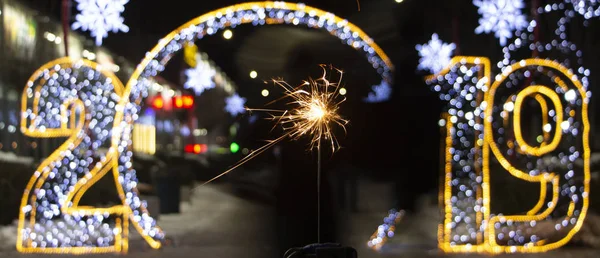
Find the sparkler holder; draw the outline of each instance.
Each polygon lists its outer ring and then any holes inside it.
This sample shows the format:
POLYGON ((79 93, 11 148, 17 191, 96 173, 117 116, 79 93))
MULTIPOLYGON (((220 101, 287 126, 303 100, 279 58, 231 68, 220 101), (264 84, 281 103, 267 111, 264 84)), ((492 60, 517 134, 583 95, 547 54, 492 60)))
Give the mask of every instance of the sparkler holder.
POLYGON ((357 252, 354 248, 350 247, 345 247, 338 243, 318 243, 312 244, 302 247, 294 248, 289 249, 284 255, 284 258, 336 258, 357 258, 357 252))

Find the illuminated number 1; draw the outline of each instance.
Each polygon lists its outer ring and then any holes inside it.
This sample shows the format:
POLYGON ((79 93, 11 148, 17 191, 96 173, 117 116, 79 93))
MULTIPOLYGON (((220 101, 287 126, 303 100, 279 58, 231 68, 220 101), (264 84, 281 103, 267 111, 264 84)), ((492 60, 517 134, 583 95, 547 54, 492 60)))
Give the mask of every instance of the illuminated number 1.
POLYGON ((449 101, 449 113, 444 120, 447 132, 445 155, 446 161, 440 198, 443 202, 444 220, 439 230, 439 247, 446 252, 541 252, 560 247, 569 241, 582 225, 588 206, 589 184, 589 127, 587 114, 588 96, 586 91, 573 73, 556 62, 538 59, 527 59, 504 69, 491 86, 489 68, 477 78, 473 78, 473 68, 481 65, 489 67, 487 59, 479 57, 455 57, 447 69, 427 79, 429 83, 433 83, 444 99, 449 101), (490 179, 491 175, 505 172, 523 181, 537 184, 539 188, 539 198, 532 208, 520 215, 507 215, 493 209, 491 189, 494 185, 490 179), (525 139, 523 121, 532 123, 531 117, 521 117, 529 99, 540 105, 542 134, 537 137, 540 146, 534 146, 525 139), (482 83, 475 88, 486 96, 483 101, 478 101, 477 115, 467 126, 462 118, 473 107, 465 106, 465 99, 457 99, 472 83, 482 83), (581 168, 575 165, 578 160, 583 161, 581 168), (555 164, 547 162, 548 158, 556 160, 555 164), (522 86, 525 79, 532 85, 522 86), (471 148, 464 143, 476 142, 471 148), (472 155, 459 155, 466 151, 472 155), (471 137, 464 137, 472 132, 471 137))
POLYGON ((22 110, 21 131, 30 137, 45 138, 63 137, 67 139, 52 154, 41 163, 28 183, 22 199, 17 242, 17 250, 21 252, 52 253, 76 253, 126 252, 128 247, 128 234, 129 220, 152 247, 158 248, 163 234, 145 210, 145 206, 137 196, 135 178, 129 160, 123 164, 123 155, 127 150, 127 146, 123 146, 120 133, 125 123, 123 114, 124 106, 122 102, 123 86, 115 75, 103 69, 97 64, 87 60, 74 61, 68 58, 62 58, 44 65, 30 78, 22 95, 22 110), (123 204, 105 208, 83 207, 78 204, 86 190, 108 173, 112 175, 123 204))
POLYGON ((439 124, 445 127, 444 157, 445 161, 442 178, 443 184, 440 188, 440 198, 443 214, 443 221, 438 230, 438 239, 440 248, 445 251, 467 248, 483 243, 484 238, 483 217, 483 200, 481 164, 481 148, 483 144, 483 113, 479 106, 484 97, 483 91, 489 80, 490 68, 488 59, 481 57, 454 57, 449 66, 438 74, 430 76, 426 79, 428 83, 434 85, 433 89, 439 93, 442 100, 448 103, 448 109, 439 124))

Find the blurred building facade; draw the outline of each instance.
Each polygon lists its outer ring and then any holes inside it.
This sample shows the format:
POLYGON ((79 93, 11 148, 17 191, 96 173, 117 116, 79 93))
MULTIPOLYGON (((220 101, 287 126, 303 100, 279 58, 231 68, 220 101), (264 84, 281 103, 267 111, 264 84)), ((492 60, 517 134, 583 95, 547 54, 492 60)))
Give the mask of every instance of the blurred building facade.
MULTIPOLYGON (((0 5, 0 46, 3 50, 0 54, 0 152, 39 159, 48 156, 63 139, 32 139, 24 136, 20 131, 20 98, 25 84, 34 71, 47 62, 65 56, 65 44, 62 23, 15 0, 1 0, 0 5)), ((214 103, 198 104, 197 100, 193 108, 177 109, 172 102, 175 97, 188 96, 198 99, 180 86, 157 76, 153 85, 148 90, 148 97, 140 114, 140 119, 136 122, 134 151, 154 155, 157 149, 173 154, 183 154, 187 144, 207 144, 224 146, 212 149, 222 152, 224 148, 229 148, 227 140, 231 120, 225 112, 206 112, 212 109, 224 108, 223 97, 233 94, 235 86, 230 79, 211 62, 206 55, 199 54, 199 57, 217 72, 214 79, 220 98, 214 103), (151 101, 161 98, 163 102, 161 107, 156 107, 151 101)), ((92 40, 74 31, 68 31, 68 55, 74 59, 85 58, 111 68, 123 83, 127 82, 135 67, 133 63, 103 47, 97 47, 92 40)))

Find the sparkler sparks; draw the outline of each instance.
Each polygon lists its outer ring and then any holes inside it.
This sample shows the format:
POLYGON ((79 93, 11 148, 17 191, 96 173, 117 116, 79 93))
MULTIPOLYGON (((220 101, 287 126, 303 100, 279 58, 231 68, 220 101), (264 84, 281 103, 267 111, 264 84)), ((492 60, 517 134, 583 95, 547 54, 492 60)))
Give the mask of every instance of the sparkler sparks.
POLYGON ((316 149, 320 151, 322 147, 320 142, 325 139, 331 146, 332 152, 339 150, 340 146, 334 132, 334 126, 338 126, 346 132, 345 126, 350 122, 338 114, 339 107, 346 99, 339 95, 339 89, 343 75, 341 70, 331 67, 331 69, 339 74, 339 80, 336 82, 331 82, 327 77, 327 68, 322 64, 323 75, 317 79, 310 78, 295 88, 283 80, 273 80, 274 84, 280 87, 284 90, 284 96, 267 104, 268 105, 286 99, 291 99, 285 104, 291 108, 285 110, 271 109, 257 109, 247 108, 248 111, 266 112, 270 114, 273 121, 276 121, 274 128, 280 125, 285 133, 261 147, 251 152, 232 167, 226 171, 204 183, 204 185, 227 174, 251 159, 262 153, 284 139, 289 138, 293 140, 298 140, 305 136, 310 137, 309 150, 316 149))
POLYGON ((334 152, 340 147, 333 132, 333 126, 337 125, 344 129, 348 122, 339 115, 338 111, 340 104, 344 102, 346 98, 340 98, 338 89, 341 82, 343 71, 336 69, 340 76, 338 83, 331 83, 326 77, 327 75, 325 67, 323 67, 323 76, 315 80, 310 79, 297 87, 293 87, 283 80, 273 80, 274 83, 284 89, 285 93, 284 98, 289 98, 293 101, 287 103, 296 107, 288 110, 280 110, 248 109, 251 111, 265 111, 278 114, 272 114, 272 119, 277 121, 283 128, 292 139, 297 140, 303 136, 307 135, 311 136, 310 149, 320 148, 320 140, 327 140, 331 145, 334 152))

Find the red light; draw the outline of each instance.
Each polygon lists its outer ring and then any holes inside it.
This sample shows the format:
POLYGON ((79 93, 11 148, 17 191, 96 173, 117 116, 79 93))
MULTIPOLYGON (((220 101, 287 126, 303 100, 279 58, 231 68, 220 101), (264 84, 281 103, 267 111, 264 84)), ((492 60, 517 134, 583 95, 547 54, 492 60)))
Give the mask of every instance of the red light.
POLYGON ((194 101, 193 97, 188 95, 189 96, 183 96, 183 108, 189 109, 190 107, 191 109, 194 103, 194 101))
POLYGON ((164 106, 164 101, 161 96, 156 96, 152 101, 152 107, 155 109, 162 109, 164 106))
POLYGON ((204 153, 207 151, 207 145, 205 144, 189 144, 184 147, 184 151, 187 153, 199 154, 204 153))
POLYGON ((199 144, 195 144, 193 149, 194 153, 198 154, 201 153, 202 149, 201 145, 199 144))
POLYGON ((178 97, 174 97, 173 100, 174 103, 176 108, 182 108, 183 106, 183 101, 181 97, 177 96, 178 97))
POLYGON ((188 109, 192 108, 194 103, 194 99, 193 96, 187 95, 183 95, 185 96, 177 96, 173 97, 173 101, 175 108, 179 108, 188 109))

